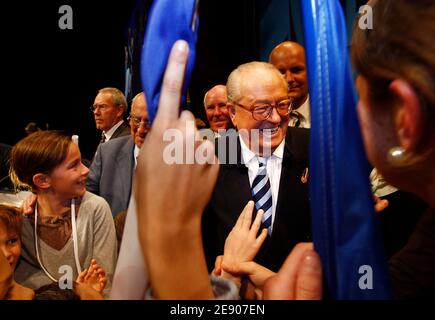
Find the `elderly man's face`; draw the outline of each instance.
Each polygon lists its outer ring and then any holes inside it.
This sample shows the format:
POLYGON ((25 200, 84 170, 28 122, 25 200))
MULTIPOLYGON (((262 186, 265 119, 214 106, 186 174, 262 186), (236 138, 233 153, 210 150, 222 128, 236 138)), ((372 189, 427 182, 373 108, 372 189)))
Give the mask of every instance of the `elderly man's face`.
POLYGON ((134 101, 132 105, 132 110, 130 116, 130 120, 131 134, 133 138, 136 145, 140 148, 144 142, 146 135, 150 128, 146 102, 145 98, 143 94, 139 95, 134 101))
POLYGON ((305 53, 303 47, 294 43, 293 45, 282 45, 275 48, 270 57, 270 63, 274 65, 284 76, 288 84, 289 97, 293 99, 295 108, 299 107, 306 99, 308 94, 308 85, 306 69, 305 53))
POLYGON ((123 109, 122 107, 116 106, 113 104, 112 93, 99 93, 95 98, 93 106, 94 110, 93 112, 96 125, 96 128, 100 130, 107 131, 111 129, 114 125, 122 119, 123 109))
POLYGON ((262 105, 271 105, 275 106, 279 103, 288 99, 287 87, 280 77, 278 73, 264 72, 259 73, 254 70, 244 77, 240 87, 241 98, 234 104, 235 108, 232 108, 234 126, 240 131, 242 129, 247 129, 248 135, 241 133, 241 137, 253 152, 257 143, 261 155, 266 149, 272 152, 276 149, 285 137, 288 126, 289 116, 282 116, 278 113, 276 108, 273 108, 270 116, 266 119, 261 121, 254 119, 251 111, 255 108, 262 105), (258 142, 255 135, 251 129, 258 129, 258 142))
POLYGON ((215 87, 209 91, 206 97, 205 102, 205 109, 208 121, 212 130, 216 132, 221 129, 227 129, 231 126, 231 122, 227 107, 227 94, 226 87, 222 85, 215 87))

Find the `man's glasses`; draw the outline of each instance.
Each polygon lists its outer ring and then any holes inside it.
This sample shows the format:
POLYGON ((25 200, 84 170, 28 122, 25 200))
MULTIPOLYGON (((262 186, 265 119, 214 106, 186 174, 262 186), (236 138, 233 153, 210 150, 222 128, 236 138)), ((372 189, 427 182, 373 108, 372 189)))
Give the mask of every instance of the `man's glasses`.
POLYGON ((131 124, 133 126, 136 128, 138 128, 142 123, 146 129, 151 127, 151 123, 146 119, 142 118, 142 119, 135 116, 131 114, 130 114, 128 118, 127 119, 131 124))
POLYGON ((285 117, 289 115, 292 109, 292 102, 290 99, 286 99, 280 101, 275 104, 268 104, 266 103, 257 105, 250 108, 238 103, 232 102, 236 105, 252 113, 253 118, 258 121, 263 121, 269 118, 272 112, 273 107, 274 109, 275 107, 279 115, 285 117))
POLYGON ((100 104, 102 105, 94 105, 90 106, 90 111, 93 113, 98 109, 103 112, 111 107, 112 107, 112 106, 104 104, 100 104))

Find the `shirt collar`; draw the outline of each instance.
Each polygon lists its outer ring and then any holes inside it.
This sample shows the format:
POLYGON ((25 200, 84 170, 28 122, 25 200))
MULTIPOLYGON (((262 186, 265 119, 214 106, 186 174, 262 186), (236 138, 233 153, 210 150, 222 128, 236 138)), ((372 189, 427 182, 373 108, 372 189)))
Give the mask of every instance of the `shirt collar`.
MULTIPOLYGON (((244 163, 247 165, 255 158, 258 156, 251 150, 248 147, 240 136, 239 135, 239 140, 240 142, 242 155, 244 163)), ((285 138, 284 138, 279 145, 272 154, 272 156, 268 158, 277 158, 282 160, 283 158, 284 149, 285 143, 285 138)))
POLYGON ((113 126, 112 127, 112 128, 107 131, 104 132, 104 134, 106 137, 106 141, 109 140, 114 133, 123 122, 123 120, 121 120, 113 126))
POLYGON ((303 117, 303 121, 304 120, 308 122, 310 119, 310 111, 309 96, 307 96, 307 98, 303 104, 297 109, 295 111, 299 112, 303 117))
POLYGON ((137 160, 140 150, 140 149, 135 143, 134 152, 134 154, 135 168, 137 164, 137 160))

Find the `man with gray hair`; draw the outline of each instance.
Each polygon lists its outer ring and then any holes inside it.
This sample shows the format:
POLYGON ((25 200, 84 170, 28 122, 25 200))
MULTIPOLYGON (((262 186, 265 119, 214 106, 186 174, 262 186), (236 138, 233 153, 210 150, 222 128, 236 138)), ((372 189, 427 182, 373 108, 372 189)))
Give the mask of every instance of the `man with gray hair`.
POLYGON ((237 130, 219 138, 217 144, 217 156, 224 154, 236 159, 236 163, 229 163, 220 158, 220 171, 212 197, 203 215, 203 232, 204 248, 209 269, 213 268, 216 256, 223 254, 225 240, 248 201, 253 200, 257 209, 265 210, 262 221, 263 227, 268 229, 268 235, 256 258, 257 262, 274 271, 278 270, 293 247, 299 242, 305 242, 311 239, 310 217, 308 195, 308 144, 309 133, 308 129, 288 127, 289 117, 293 101, 288 96, 287 83, 277 69, 272 64, 261 62, 251 62, 240 66, 230 74, 227 82, 228 98, 227 106, 233 125, 237 130), (232 135, 236 135, 236 147, 230 148, 235 144, 221 143, 223 139, 233 139, 232 135), (223 144, 226 152, 219 150, 223 144))
POLYGON ((107 141, 118 137, 125 136, 130 134, 130 129, 127 123, 122 119, 127 109, 127 103, 124 95, 118 88, 107 87, 99 90, 97 95, 91 108, 92 113, 93 113, 97 129, 102 130, 101 139, 100 143, 103 143, 107 141))
POLYGON ((141 147, 150 128, 147 109, 146 101, 143 91, 133 98, 129 119, 131 128, 130 135, 117 138, 99 145, 96 154, 90 167, 90 171, 87 180, 87 190, 101 196, 108 202, 114 216, 121 211, 126 210, 130 199, 132 184, 132 179, 138 156, 140 147, 141 147))

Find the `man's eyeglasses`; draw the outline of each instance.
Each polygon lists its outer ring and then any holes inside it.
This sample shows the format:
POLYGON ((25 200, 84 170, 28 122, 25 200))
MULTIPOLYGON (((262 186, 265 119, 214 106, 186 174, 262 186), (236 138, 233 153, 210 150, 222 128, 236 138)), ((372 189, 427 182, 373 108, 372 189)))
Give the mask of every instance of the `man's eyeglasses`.
POLYGON ((238 103, 232 102, 236 105, 252 113, 253 118, 258 121, 263 121, 269 118, 272 112, 272 109, 275 107, 279 115, 285 117, 289 115, 292 109, 292 102, 290 99, 286 99, 280 101, 275 104, 268 104, 266 103, 257 105, 250 108, 238 103))
POLYGON ((143 124, 145 128, 149 128, 151 127, 151 123, 147 120, 149 119, 142 119, 135 116, 131 114, 130 114, 128 118, 127 119, 131 124, 133 126, 136 128, 143 124))
POLYGON ((94 105, 90 106, 90 111, 93 113, 98 109, 103 112, 111 107, 110 105, 102 104, 100 105, 94 105))

